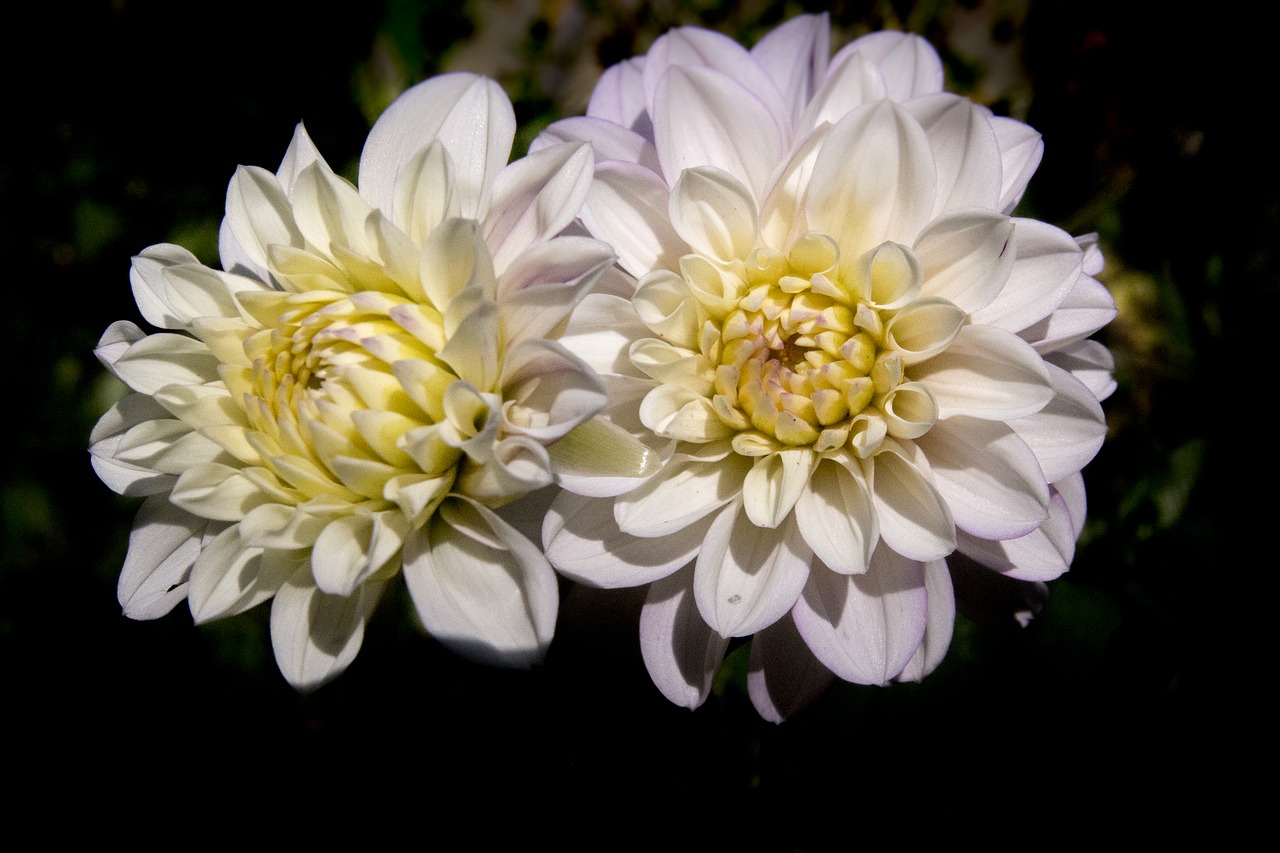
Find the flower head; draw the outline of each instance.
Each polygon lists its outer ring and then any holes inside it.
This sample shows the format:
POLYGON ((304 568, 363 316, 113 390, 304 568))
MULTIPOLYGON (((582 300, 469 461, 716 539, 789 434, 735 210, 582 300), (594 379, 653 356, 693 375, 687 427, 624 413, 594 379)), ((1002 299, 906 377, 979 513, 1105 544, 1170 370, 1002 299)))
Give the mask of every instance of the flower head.
POLYGON ((132 392, 102 418, 91 437, 94 466, 104 481, 122 494, 149 496, 139 512, 118 590, 127 616, 155 619, 185 597, 198 623, 233 614, 272 598, 271 637, 281 671, 296 687, 311 688, 342 672, 360 648, 364 626, 388 582, 402 572, 426 630, 464 655, 515 667, 540 660, 551 638, 559 604, 555 576, 540 550, 497 512, 506 503, 552 482, 554 446, 597 413, 606 402, 600 380, 585 363, 548 337, 615 257, 607 245, 586 237, 557 235, 577 216, 592 177, 593 154, 584 143, 553 145, 508 166, 515 121, 511 105, 496 82, 458 73, 435 78, 406 92, 374 125, 361 157, 358 190, 330 170, 300 125, 278 172, 243 166, 230 183, 220 241, 223 270, 208 269, 180 246, 153 245, 134 260, 131 277, 142 316, 167 332, 147 335, 130 322, 112 325, 96 352, 132 392))
POLYGON ((943 90, 942 64, 924 39, 890 31, 859 38, 828 60, 827 18, 802 16, 769 33, 751 52, 715 32, 683 27, 660 38, 648 54, 607 70, 585 116, 554 124, 533 147, 588 139, 597 150, 597 170, 580 219, 592 234, 613 244, 634 287, 589 295, 570 320, 565 342, 606 375, 612 423, 629 430, 665 460, 659 472, 645 477, 567 478, 543 529, 550 561, 573 578, 605 587, 651 583, 640 627, 645 661, 660 690, 677 704, 701 704, 730 638, 753 636, 750 692, 761 715, 778 720, 814 696, 835 676, 861 684, 920 678, 938 664, 950 640, 955 606, 946 559, 957 552, 1014 579, 1045 580, 1067 570, 1084 517, 1081 469, 1097 451, 1106 433, 1099 400, 1111 391, 1110 355, 1088 337, 1115 314, 1108 292, 1090 276, 1102 265, 1092 242, 1011 214, 1041 157, 1041 141, 1033 129, 943 90))

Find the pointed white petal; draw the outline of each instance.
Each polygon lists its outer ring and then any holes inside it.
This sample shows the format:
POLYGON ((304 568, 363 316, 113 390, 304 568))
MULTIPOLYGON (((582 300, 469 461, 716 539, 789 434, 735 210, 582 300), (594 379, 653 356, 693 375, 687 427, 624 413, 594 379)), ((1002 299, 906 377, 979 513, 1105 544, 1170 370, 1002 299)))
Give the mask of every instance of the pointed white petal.
POLYGON ((784 128, 789 122, 792 107, 782 100, 782 96, 768 72, 758 64, 752 55, 732 38, 710 30, 694 27, 682 27, 670 31, 654 42, 646 56, 643 81, 647 103, 656 115, 662 84, 675 69, 712 70, 740 82, 743 88, 759 99, 769 112, 784 128))
POLYGON ((558 608, 558 590, 553 570, 539 549, 487 507, 462 497, 443 502, 428 530, 409 534, 404 545, 404 576, 425 630, 453 651, 474 661, 521 669, 541 661, 550 642, 558 608))
POLYGON ((258 167, 240 166, 228 186, 224 227, 228 229, 235 243, 246 255, 257 270, 270 269, 269 246, 279 245, 302 249, 305 241, 295 222, 291 204, 275 175, 258 167))
POLYGON ((798 15, 770 31, 750 51, 752 57, 773 81, 785 104, 791 105, 793 123, 810 99, 826 72, 830 48, 830 28, 828 16, 822 15, 798 15))
POLYGON ((597 240, 574 236, 557 238, 534 246, 515 259, 500 276, 498 282, 498 298, 506 340, 511 343, 527 338, 542 338, 548 336, 570 313, 615 258, 609 245, 597 240))
POLYGON ((989 119, 999 147, 1002 163, 1002 181, 1000 201, 997 210, 1010 215, 1020 200, 1031 178, 1041 161, 1044 146, 1040 134, 1025 124, 1009 118, 993 116, 989 119))
POLYGON ((198 264, 197 258, 184 248, 171 244, 159 244, 147 248, 133 259, 130 271, 130 279, 135 300, 142 315, 151 325, 168 329, 181 329, 185 327, 168 303, 162 272, 167 267, 185 264, 198 264))
POLYGON ((1070 372, 1074 377, 1082 382, 1099 401, 1107 399, 1118 387, 1113 375, 1115 367, 1114 357, 1109 349, 1099 341, 1085 340, 1066 345, 1060 349, 1056 349, 1045 356, 1047 362, 1070 372))
POLYGON ((694 591, 698 608, 709 625, 722 636, 747 636, 775 622, 791 609, 807 580, 812 554, 791 516, 776 529, 761 528, 752 523, 737 501, 720 511, 710 527, 695 564, 694 591))
POLYGON ((715 673, 723 659, 728 643, 704 622, 693 600, 693 570, 691 566, 651 584, 640 618, 640 636, 642 656, 652 679, 664 696, 676 705, 692 709, 700 706, 708 696, 715 673))
POLYGON ((816 468, 796 505, 796 517, 799 531, 818 558, 834 571, 844 574, 855 574, 865 572, 879 537, 878 521, 867 486, 860 472, 854 474, 846 466, 832 460, 824 460, 816 468))
POLYGON ((1020 331, 1020 336, 1027 340, 1041 353, 1047 354, 1072 345, 1103 327, 1117 316, 1117 310, 1114 300, 1105 286, 1090 276, 1082 275, 1050 316, 1020 331))
POLYGON ((1003 291, 987 306, 972 313, 972 323, 994 325, 1013 332, 1019 332, 1048 317, 1064 299, 1081 274, 1083 253, 1070 235, 1058 228, 1035 220, 1015 219, 1014 242, 1016 258, 1003 291))
POLYGON ((407 90, 383 113, 371 130, 361 155, 359 182, 361 195, 373 206, 393 217, 396 188, 403 170, 421 148, 438 138, 452 158, 460 215, 472 219, 484 219, 493 182, 507 162, 515 132, 515 115, 508 98, 496 81, 463 72, 436 76, 407 90))
POLYGON ((782 158, 784 142, 783 128, 758 94, 727 74, 704 67, 673 67, 662 79, 655 99, 655 138, 664 175, 672 185, 685 169, 710 165, 722 168, 751 190, 755 199, 763 199, 769 177, 782 158))
POLYGON ((920 681, 940 664, 946 653, 953 635, 956 607, 950 572, 946 562, 939 560, 926 563, 924 569, 928 613, 923 640, 908 663, 897 677, 900 681, 920 681))
POLYGON ((546 515, 542 530, 542 537, 548 558, 554 567, 565 575, 590 586, 607 587, 628 587, 653 582, 670 574, 688 563, 696 556, 712 520, 708 516, 666 536, 654 538, 640 538, 621 532, 613 518, 613 500, 583 497, 562 491, 546 515))
POLYGON ((1000 293, 1008 279, 1015 259, 1016 249, 1011 240, 1015 225, 1009 217, 980 210, 967 210, 947 214, 931 221, 914 245, 914 252, 922 267, 924 280, 920 296, 944 298, 969 314, 987 306, 1000 293))
POLYGON ((240 534, 238 525, 232 525, 207 542, 191 570, 188 601, 194 621, 199 624, 241 613, 269 598, 301 567, 306 570, 307 551, 280 552, 247 545, 240 534))
POLYGON ((190 569, 200 552, 201 539, 210 522, 174 507, 164 495, 154 495, 143 502, 136 516, 129 538, 129 547, 117 586, 117 595, 125 616, 138 620, 156 619, 166 614, 186 596, 190 569))
POLYGON ((747 682, 749 697, 760 716, 771 722, 780 723, 809 705, 823 694, 835 679, 834 674, 816 658, 799 633, 792 618, 786 616, 756 634, 752 638, 747 682))
POLYGON ((629 129, 626 125, 601 118, 589 116, 573 116, 553 123, 538 135, 530 146, 530 154, 551 146, 564 143, 588 142, 594 151, 597 167, 606 161, 618 161, 641 166, 657 174, 661 172, 656 149, 652 141, 629 129))
POLYGON ((620 529, 632 535, 650 537, 670 535, 730 502, 740 493, 743 481, 752 464, 751 460, 733 454, 716 463, 676 458, 642 486, 616 499, 614 513, 620 529))
POLYGON ((884 79, 878 68, 866 58, 856 54, 846 54, 838 64, 833 64, 799 117, 797 127, 802 133, 818 127, 825 123, 835 124, 858 106, 884 98, 886 92, 884 79))
POLYGON ((611 245, 617 253, 620 265, 634 277, 641 277, 656 269, 677 269, 680 257, 689 251, 672 226, 669 215, 670 192, 664 179, 646 168, 628 163, 607 162, 599 164, 580 218, 590 233, 611 245))
POLYGON ((585 143, 567 143, 549 147, 521 158, 502 171, 495 179, 492 204, 485 222, 485 238, 493 253, 495 270, 500 274, 517 258, 533 246, 559 233, 577 217, 584 202, 593 177, 594 159, 590 146, 585 143))
POLYGON ((807 206, 809 226, 835 238, 847 264, 888 239, 911 245, 929 220, 936 192, 936 173, 927 137, 916 120, 891 101, 883 100, 856 108, 829 131, 812 169, 807 206))
POLYGON ((604 71, 592 92, 586 112, 586 116, 608 121, 628 129, 648 139, 652 140, 652 128, 647 110, 643 79, 646 56, 639 56, 630 58, 612 66, 604 71))
POLYGON ((950 510, 939 491, 920 469, 923 455, 909 444, 885 443, 885 449, 874 457, 873 499, 881 538, 890 548, 911 559, 926 561, 944 557, 955 548, 955 529, 950 510))
POLYGON ((355 658, 363 641, 364 629, 386 585, 383 581, 364 583, 348 598, 324 594, 313 585, 309 565, 303 565, 275 595, 270 614, 271 637, 277 663, 284 677, 297 689, 303 691, 314 690, 341 674, 355 658))
POLYGON ((807 486, 816 461, 815 453, 805 448, 792 448, 772 453, 755 461, 743 484, 743 501, 746 514, 756 526, 776 529, 791 512, 807 486))
POLYGON ((1029 416, 1043 409, 1054 396, 1048 369, 1041 357, 1019 337, 1001 329, 975 325, 963 327, 946 351, 914 367, 912 374, 919 382, 927 387, 937 403, 939 417, 944 419, 961 415, 993 420, 1005 420, 1029 416))
POLYGON ((94 350, 94 355, 103 365, 114 373, 114 364, 134 343, 146 337, 146 333, 134 323, 127 321, 115 321, 104 332, 94 350))
POLYGON ((541 442, 555 441, 599 412, 608 401, 601 382, 590 368, 555 341, 523 340, 508 351, 501 379, 504 399, 503 422, 507 433, 527 435, 541 442))
POLYGON ((1035 530, 1023 536, 1004 540, 982 539, 959 531, 957 550, 986 567, 1020 580, 1045 581, 1055 579, 1067 571, 1073 558, 1077 533, 1073 528, 1071 515, 1064 497, 1055 489, 1051 491, 1048 518, 1035 530))
POLYGON ((845 60, 846 55, 856 53, 866 58, 879 68, 886 82, 887 97, 896 101, 905 101, 920 95, 939 92, 943 89, 944 75, 940 59, 928 42, 919 36, 886 30, 864 36, 853 41, 834 56, 831 63, 833 69, 845 60))
POLYGON ((929 459, 938 492, 945 498, 958 528, 982 538, 1003 539, 1024 535, 1039 526, 1048 515, 1048 485, 1034 454, 1013 429, 1002 423, 966 417, 958 417, 940 421, 917 442, 929 459))
POLYGON ((933 215, 969 208, 997 209, 1002 186, 1002 164, 998 143, 989 119, 989 111, 966 98, 947 93, 939 93, 912 99, 906 107, 926 131, 933 152, 938 175, 938 189, 933 215))
POLYGON ((1091 390, 1069 373, 1053 365, 1048 365, 1054 396, 1042 410, 1030 416, 1009 423, 1032 450, 1048 482, 1056 482, 1080 471, 1099 451, 1106 436, 1107 426, 1101 406, 1091 390))
POLYGON ((143 338, 130 346, 112 365, 113 371, 135 391, 151 394, 168 385, 196 385, 217 381, 219 361, 204 343, 182 335, 167 333, 158 333, 143 338))
POLYGON ((670 219, 678 235, 698 253, 722 262, 745 259, 755 245, 757 220, 755 202, 750 190, 729 172, 711 165, 685 169, 673 187, 670 202, 670 219))
POLYGON ((924 638, 928 616, 928 607, 924 566, 882 546, 875 551, 869 572, 859 575, 843 575, 815 566, 793 612, 796 628, 816 657, 835 674, 844 680, 862 684, 884 684, 900 674, 916 652, 924 638))

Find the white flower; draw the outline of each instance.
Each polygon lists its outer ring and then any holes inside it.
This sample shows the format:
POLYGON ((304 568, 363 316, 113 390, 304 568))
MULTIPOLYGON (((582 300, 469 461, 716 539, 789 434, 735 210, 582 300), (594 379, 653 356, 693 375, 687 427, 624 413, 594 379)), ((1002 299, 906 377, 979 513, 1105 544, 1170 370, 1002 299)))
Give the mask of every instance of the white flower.
POLYGON ((1106 428, 1098 401, 1112 390, 1110 353, 1087 337, 1115 315, 1108 292, 1092 276, 1102 265, 1097 249, 1045 223, 1010 216, 1041 156, 1041 138, 1029 127, 944 91, 938 55, 921 38, 888 31, 858 39, 829 60, 827 18, 802 16, 776 29, 749 52, 724 36, 692 27, 671 31, 645 55, 605 71, 585 116, 554 124, 533 147, 588 139, 595 147, 598 168, 580 220, 592 234, 613 244, 634 288, 590 294, 572 316, 564 341, 606 376, 612 421, 647 443, 665 462, 652 477, 566 478, 543 528, 548 557, 566 575, 599 587, 651 584, 640 627, 645 661, 656 684, 671 701, 694 708, 704 700, 730 638, 753 636, 749 688, 759 713, 777 721, 819 693, 834 676, 862 684, 921 678, 939 663, 950 640, 955 607, 946 558, 957 551, 1013 579, 1046 580, 1067 570, 1085 514, 1081 469, 1101 446, 1106 428))
POLYGON ((592 178, 593 154, 585 143, 555 144, 508 166, 515 122, 511 104, 496 83, 468 74, 440 76, 406 92, 374 125, 361 157, 358 190, 329 169, 300 125, 278 172, 242 167, 230 183, 220 243, 224 271, 208 269, 180 246, 153 245, 134 260, 131 279, 142 316, 168 332, 146 335, 130 322, 112 325, 96 353, 133 391, 103 417, 91 437, 93 462, 104 482, 125 495, 145 495, 120 580, 120 601, 131 618, 157 618, 185 597, 198 623, 237 613, 272 597, 271 634, 278 664, 289 682, 306 690, 339 674, 356 656, 367 621, 388 582, 402 571, 426 630, 459 653, 484 661, 520 667, 541 660, 552 635, 558 607, 557 578, 541 552, 494 509, 553 481, 556 447, 577 466, 591 463, 592 435, 608 435, 608 423, 571 433, 606 403, 599 377, 549 336, 615 257, 607 245, 583 236, 556 236, 576 218, 592 178))

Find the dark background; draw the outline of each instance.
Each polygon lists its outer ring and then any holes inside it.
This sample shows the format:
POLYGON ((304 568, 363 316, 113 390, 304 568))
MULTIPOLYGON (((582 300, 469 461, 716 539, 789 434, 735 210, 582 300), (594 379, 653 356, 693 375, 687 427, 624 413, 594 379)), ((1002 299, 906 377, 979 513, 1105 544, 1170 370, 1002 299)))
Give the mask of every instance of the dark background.
POLYGON ((543 804, 559 819, 600 803, 652 828, 687 812, 708 833, 758 849, 817 849, 877 821, 915 838, 935 824, 902 818, 964 805, 962 832, 988 835, 1047 814, 1059 828, 1105 814, 1125 826, 1176 834, 1191 823, 1233 833, 1252 807, 1244 769, 1266 770, 1275 756, 1267 657, 1273 533, 1275 246, 1280 199, 1268 74, 1273 29, 1208 7, 1182 17, 1163 4, 1087 2, 622 3, 397 1, 349 4, 117 1, 35 5, 2 36, 7 99, 0 151, 4 450, 0 457, 0 721, 7 772, 32 793, 75 786, 82 796, 160 810, 179 822, 207 788, 227 810, 290 794, 344 811, 426 796, 443 821, 454 803, 543 804), (352 176, 368 125, 402 88, 436 72, 463 68, 497 76, 514 100, 523 131, 516 154, 548 120, 581 111, 599 68, 643 50, 668 26, 698 22, 751 43, 789 14, 829 8, 835 48, 872 28, 904 28, 927 36, 944 57, 951 87, 1031 124, 1045 136, 1045 159, 1019 212, 1100 237, 1120 317, 1099 335, 1116 352, 1119 389, 1106 403, 1110 438, 1086 473, 1091 515, 1071 573, 1051 583, 1047 605, 1025 630, 996 612, 962 614, 947 661, 923 683, 872 689, 843 684, 781 727, 759 721, 744 692, 745 649, 731 657, 710 700, 695 713, 669 705, 651 685, 640 661, 634 621, 603 615, 638 599, 564 586, 560 628, 545 665, 530 673, 489 670, 457 660, 414 627, 404 590, 383 602, 354 666, 312 696, 296 695, 274 669, 264 608, 197 629, 183 606, 155 623, 121 617, 114 590, 136 501, 115 496, 94 477, 85 448, 92 424, 121 391, 90 355, 101 330, 118 318, 142 323, 128 289, 129 258, 154 242, 180 242, 213 264, 226 184, 238 163, 275 167, 300 119, 334 168, 352 176))

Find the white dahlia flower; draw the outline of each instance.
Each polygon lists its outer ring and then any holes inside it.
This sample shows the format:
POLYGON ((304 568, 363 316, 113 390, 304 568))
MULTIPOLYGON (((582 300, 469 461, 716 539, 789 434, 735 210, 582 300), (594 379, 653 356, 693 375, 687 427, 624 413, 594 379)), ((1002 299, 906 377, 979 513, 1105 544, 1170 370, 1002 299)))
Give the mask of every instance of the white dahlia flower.
POLYGON ((611 421, 646 443, 663 460, 659 472, 645 477, 566 477, 543 530, 548 557, 565 575, 601 587, 650 584, 640 626, 643 655, 655 683, 671 701, 694 708, 704 700, 731 638, 752 636, 749 690, 761 715, 781 720, 838 678, 862 684, 921 678, 938 664, 950 642, 955 606, 946 559, 956 551, 1011 578, 1044 581, 1067 570, 1085 514, 1081 469, 1099 450, 1106 430, 1099 402, 1113 388, 1107 349, 1084 339, 1113 318, 1114 302, 1094 277, 1102 261, 1092 242, 1011 214, 1040 158, 1042 143, 1033 129, 944 91, 939 57, 921 38, 888 31, 857 39, 829 60, 827 18, 802 16, 773 31, 750 51, 714 32, 685 27, 664 35, 648 53, 605 71, 585 116, 553 124, 533 148, 589 140, 596 150, 596 173, 580 220, 591 234, 612 244, 634 286, 586 296, 569 321, 564 343, 605 375, 611 421))
POLYGON ((348 667, 360 647, 365 624, 389 581, 402 572, 426 631, 460 653, 484 661, 520 667, 540 660, 551 638, 558 609, 557 578, 541 552, 494 509, 553 481, 557 454, 579 467, 590 462, 593 437, 618 431, 604 421, 587 425, 606 402, 600 380, 585 363, 549 337, 615 257, 608 245, 583 236, 557 236, 578 214, 592 177, 593 154, 585 143, 553 145, 508 166, 515 123, 511 103, 493 80, 460 74, 437 77, 406 92, 374 125, 361 156, 358 189, 333 173, 300 125, 278 172, 242 166, 230 183, 220 241, 223 270, 208 269, 178 245, 154 245, 135 258, 130 279, 145 320, 170 331, 148 335, 127 321, 110 326, 96 353, 132 391, 103 417, 91 436, 93 464, 103 481, 123 495, 144 495, 118 588, 125 614, 156 619, 185 597, 197 623, 225 617, 272 598, 270 628, 277 661, 286 679, 303 690, 321 684, 348 667))

